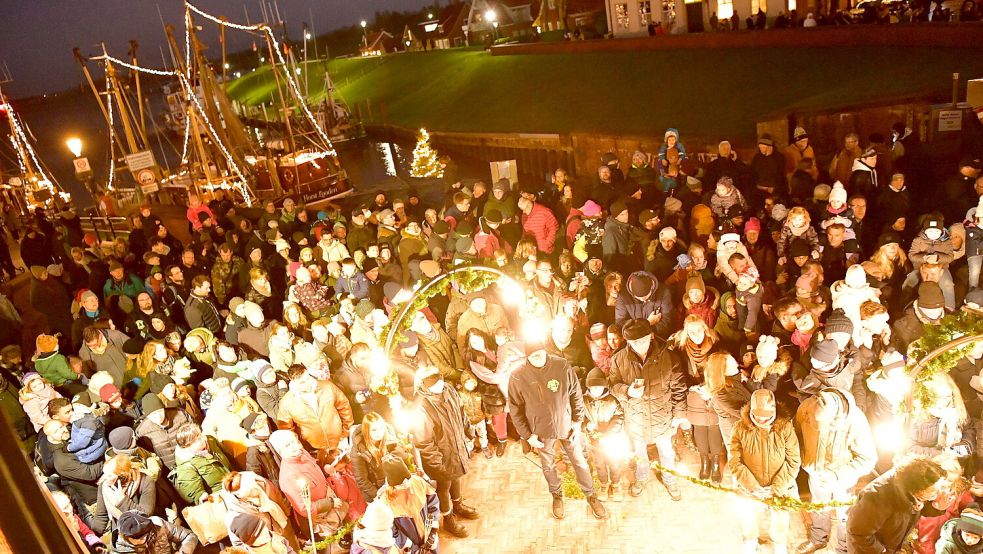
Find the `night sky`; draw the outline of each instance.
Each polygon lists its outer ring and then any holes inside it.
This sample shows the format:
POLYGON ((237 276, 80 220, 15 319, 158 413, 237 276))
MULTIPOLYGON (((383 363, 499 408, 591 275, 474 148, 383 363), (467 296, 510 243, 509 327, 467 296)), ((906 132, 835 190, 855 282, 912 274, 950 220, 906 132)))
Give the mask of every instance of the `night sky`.
MULTIPOLYGON (((160 68, 162 62, 159 47, 166 49, 166 40, 157 9, 158 5, 165 22, 183 29, 183 0, 0 0, 0 63, 5 61, 15 82, 4 85, 5 92, 14 97, 54 92, 77 85, 83 77, 72 55, 72 47, 80 47, 83 54, 94 55, 99 52, 99 43, 104 41, 110 54, 125 58, 131 38, 140 43, 138 55, 143 65, 160 68)), ((371 21, 375 11, 417 9, 434 2, 426 0, 278 0, 280 16, 287 21, 290 35, 297 38, 313 11, 313 27, 316 33, 322 34, 332 29, 353 25, 363 18, 371 21)), ((251 24, 260 20, 260 0, 197 0, 196 6, 214 15, 224 15, 232 22, 245 23, 247 9, 251 24)), ((229 52, 249 47, 252 40, 244 33, 230 31, 227 35, 229 52)), ((218 27, 199 18, 195 21, 204 28, 200 36, 203 41, 218 45, 218 27)))

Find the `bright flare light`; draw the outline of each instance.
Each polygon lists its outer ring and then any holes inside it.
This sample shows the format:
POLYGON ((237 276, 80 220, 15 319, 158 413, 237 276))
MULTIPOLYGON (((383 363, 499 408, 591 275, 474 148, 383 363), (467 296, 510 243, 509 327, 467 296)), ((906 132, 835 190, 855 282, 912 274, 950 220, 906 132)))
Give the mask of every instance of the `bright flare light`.
POLYGON ((367 22, 365 20, 361 20, 360 25, 364 30, 367 26, 367 22))
POLYGON ((493 23, 497 21, 497 16, 496 12, 492 9, 488 9, 484 14, 486 20, 493 23))
POLYGON ((615 461, 627 460, 631 457, 632 451, 630 442, 626 434, 621 432, 602 436, 599 441, 604 456, 610 460, 615 461))
POLYGON ((82 139, 75 137, 67 139, 66 144, 68 148, 76 158, 81 157, 82 149, 82 139))
POLYGON ((395 426, 398 432, 404 435, 409 435, 422 430, 425 423, 426 419, 421 409, 415 406, 403 407, 393 411, 393 417, 395 426))
POLYGON ((513 305, 521 305, 525 299, 526 295, 525 291, 522 286, 518 284, 515 280, 509 279, 505 280, 501 280, 497 283, 502 299, 506 304, 513 305))
POLYGON ((873 432, 875 442, 883 449, 895 453, 902 451, 909 441, 903 425, 901 421, 897 420, 892 420, 880 424, 874 427, 873 432))
POLYGON ((550 328, 550 321, 534 317, 526 317, 522 323, 522 336, 525 341, 530 343, 541 344, 545 343, 546 338, 550 328))
POLYGON ((385 375, 391 370, 391 361, 384 351, 377 349, 372 351, 370 358, 370 371, 373 376, 380 377, 385 375))

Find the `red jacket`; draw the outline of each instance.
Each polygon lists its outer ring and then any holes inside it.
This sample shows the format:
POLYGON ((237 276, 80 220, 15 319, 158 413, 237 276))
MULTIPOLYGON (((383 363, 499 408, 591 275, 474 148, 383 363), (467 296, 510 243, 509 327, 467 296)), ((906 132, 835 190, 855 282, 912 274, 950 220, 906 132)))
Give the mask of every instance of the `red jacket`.
POLYGON ((194 230, 197 231, 202 228, 202 224, 199 218, 199 213, 205 212, 214 222, 215 218, 210 208, 206 204, 202 203, 196 208, 189 207, 186 214, 188 220, 191 224, 194 230))
POLYGON ((559 225, 552 211, 538 203, 534 203, 529 214, 522 214, 521 219, 522 227, 525 234, 532 236, 536 241, 538 250, 544 253, 552 253, 559 225))

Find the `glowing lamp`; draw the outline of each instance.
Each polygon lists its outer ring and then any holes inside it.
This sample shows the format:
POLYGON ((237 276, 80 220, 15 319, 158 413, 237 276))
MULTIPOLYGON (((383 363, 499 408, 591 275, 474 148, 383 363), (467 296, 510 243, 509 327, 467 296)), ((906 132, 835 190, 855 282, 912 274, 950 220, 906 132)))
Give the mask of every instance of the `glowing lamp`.
POLYGON ((391 362, 389 358, 383 350, 378 349, 371 351, 370 358, 370 372, 375 376, 379 377, 387 374, 391 368, 391 362))
POLYGON ((492 9, 489 9, 485 11, 484 15, 486 20, 490 22, 496 22, 497 18, 497 16, 496 12, 492 9))
POLYGON ((360 25, 364 30, 367 26, 367 24, 366 20, 361 20, 360 25))
POLYGON ((75 137, 67 139, 66 144, 68 148, 76 158, 81 157, 82 149, 82 139, 75 137))

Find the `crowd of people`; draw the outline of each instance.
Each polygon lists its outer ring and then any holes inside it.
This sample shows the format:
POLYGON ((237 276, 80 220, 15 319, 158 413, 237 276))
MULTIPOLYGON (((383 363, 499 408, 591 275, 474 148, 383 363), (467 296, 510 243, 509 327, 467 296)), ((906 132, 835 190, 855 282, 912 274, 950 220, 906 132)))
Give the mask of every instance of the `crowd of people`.
MULTIPOLYGON (((768 517, 774 552, 785 552, 791 512, 769 500, 856 501, 851 508, 821 508, 809 514, 808 538, 795 552, 897 553, 917 529, 913 547, 919 553, 983 552, 983 472, 977 473, 976 431, 983 407, 983 343, 927 382, 932 401, 914 402, 906 369, 909 347, 954 312, 983 306, 979 280, 983 257, 983 179, 979 157, 966 156, 942 182, 932 182, 916 136, 899 124, 890 137, 846 135, 843 150, 817 157, 806 129, 796 128, 786 149, 762 134, 749 161, 722 140, 715 159, 698 167, 674 128, 656 153, 635 152, 625 170, 615 152, 604 155, 594 177, 577 180, 558 168, 547 183, 466 181, 449 171, 438 203, 413 190, 373 194, 366 203, 314 212, 288 198, 250 214, 218 193, 207 201, 190 194, 186 222, 192 240, 182 244, 147 204, 131 215, 129 236, 102 244, 69 211, 51 221, 41 212, 22 230, 21 255, 31 274, 30 304, 46 318, 46 332, 27 338, 34 351, 22 352, 18 324, 0 327, 0 404, 67 523, 93 551, 187 554, 210 544, 229 553, 296 553, 312 539, 331 539, 355 553, 437 552, 442 534, 467 537, 466 521, 478 518, 462 480, 477 459, 493 464, 511 448, 537 454, 557 520, 565 517, 564 488, 557 461, 571 470, 594 518, 605 519, 609 503, 656 492, 684 502, 679 456, 689 448, 700 461, 693 474, 707 483, 735 487, 750 503, 740 512, 742 552, 758 549, 761 518, 768 517), (414 290, 452 268, 484 265, 510 276, 474 291, 457 279, 409 317, 389 353, 382 335, 414 290)), ((0 321, 19 321, 17 309, 0 297, 0 321)))

